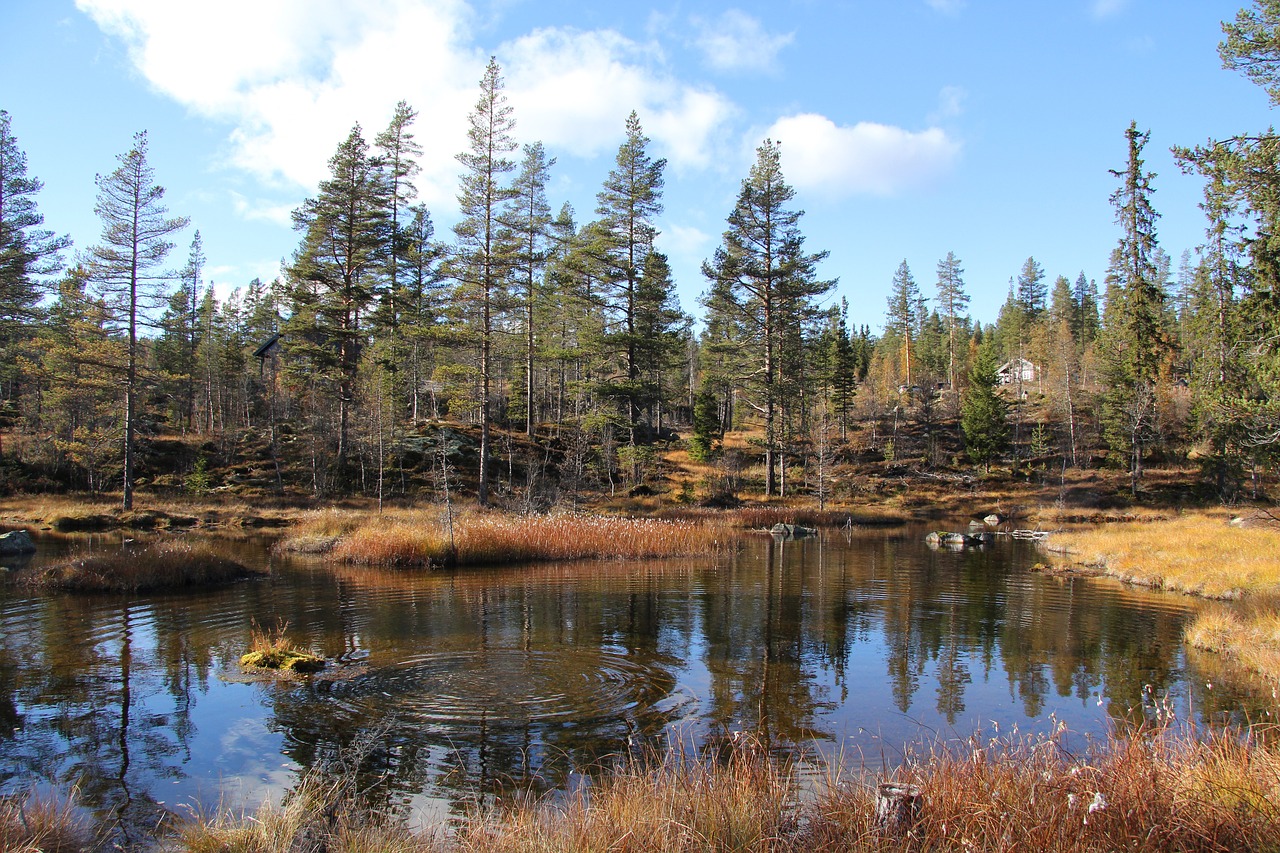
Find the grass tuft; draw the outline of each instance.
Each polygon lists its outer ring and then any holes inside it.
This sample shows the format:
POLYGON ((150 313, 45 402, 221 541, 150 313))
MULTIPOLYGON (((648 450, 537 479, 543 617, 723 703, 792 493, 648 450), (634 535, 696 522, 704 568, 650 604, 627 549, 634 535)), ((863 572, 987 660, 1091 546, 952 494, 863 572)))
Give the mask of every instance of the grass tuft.
POLYGON ((321 671, 326 666, 323 658, 293 644, 286 636, 287 623, 281 620, 274 629, 268 631, 255 623, 251 630, 250 651, 240 657, 239 663, 245 667, 303 673, 312 673, 321 671))
POLYGON ((98 592, 133 593, 204 587, 221 584, 262 573, 223 555, 213 543, 183 539, 158 542, 141 548, 128 548, 108 553, 95 553, 70 561, 45 567, 28 581, 38 589, 93 593, 98 592))
POLYGON ((0 850, 16 853, 81 853, 92 849, 94 840, 85 823, 75 812, 73 804, 28 795, 24 797, 0 797, 0 850))

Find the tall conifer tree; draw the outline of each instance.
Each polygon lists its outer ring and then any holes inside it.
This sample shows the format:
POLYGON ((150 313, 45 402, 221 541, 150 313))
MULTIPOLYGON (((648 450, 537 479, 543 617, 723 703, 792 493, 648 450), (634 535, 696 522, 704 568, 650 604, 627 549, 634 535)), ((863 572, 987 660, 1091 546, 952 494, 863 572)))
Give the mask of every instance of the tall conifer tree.
POLYGON ((1141 153, 1149 134, 1137 130, 1136 121, 1126 131, 1128 156, 1126 169, 1111 172, 1122 184, 1110 197, 1122 233, 1108 269, 1104 356, 1108 388, 1104 403, 1107 437, 1112 447, 1128 455, 1132 491, 1136 493, 1143 471, 1143 457, 1155 435, 1157 381, 1169 352, 1163 319, 1165 297, 1157 264, 1156 220, 1158 216, 1151 204, 1153 173, 1145 171, 1141 153))
POLYGON ((712 315, 707 325, 716 324, 738 339, 738 383, 742 386, 748 403, 765 418, 765 494, 770 496, 776 493, 781 391, 787 377, 780 376, 784 346, 796 331, 794 324, 812 315, 814 300, 831 289, 836 282, 817 279, 816 268, 828 252, 806 253, 798 222, 804 212, 787 207, 796 194, 781 174, 781 144, 767 139, 756 151, 756 160, 742 186, 722 241, 713 258, 703 263, 702 270, 712 286, 704 302, 712 315))
POLYGON ((489 500, 489 463, 491 455, 491 390, 495 376, 494 351, 496 322, 512 261, 509 244, 502 239, 501 212, 515 194, 503 177, 516 168, 509 156, 517 147, 512 135, 515 125, 513 110, 506 98, 500 66, 492 57, 480 82, 480 96, 468 120, 468 150, 456 156, 465 169, 461 175, 458 199, 462 218, 454 227, 457 243, 450 269, 460 288, 460 296, 467 311, 478 352, 478 404, 481 426, 481 435, 477 499, 483 507, 489 500))
POLYGON ((147 160, 147 136, 145 131, 135 135, 132 149, 117 158, 119 165, 111 174, 97 177, 98 195, 94 210, 104 226, 99 243, 87 250, 84 257, 91 278, 101 293, 117 327, 125 333, 126 357, 124 372, 123 507, 128 510, 133 506, 135 437, 139 417, 140 367, 139 329, 163 303, 169 274, 159 268, 173 246, 168 237, 186 228, 190 220, 184 217, 169 217, 163 202, 165 188, 155 183, 154 171, 147 160))
POLYGON ((349 453, 350 422, 356 397, 360 354, 365 341, 366 316, 374 300, 380 272, 385 265, 389 230, 387 187, 359 127, 355 125, 329 161, 330 177, 320 183, 317 194, 293 212, 294 228, 304 236, 288 270, 293 311, 288 324, 288 347, 310 368, 329 378, 335 393, 338 410, 334 470, 339 487, 344 483, 349 453))

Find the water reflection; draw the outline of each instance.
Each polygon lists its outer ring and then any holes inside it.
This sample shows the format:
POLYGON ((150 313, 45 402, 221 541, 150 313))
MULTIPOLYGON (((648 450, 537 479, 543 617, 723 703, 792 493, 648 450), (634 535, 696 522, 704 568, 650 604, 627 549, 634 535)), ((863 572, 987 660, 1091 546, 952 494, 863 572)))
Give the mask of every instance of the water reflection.
MULTIPOLYGON (((249 806, 289 784, 297 770, 358 753, 383 805, 407 807, 425 792, 460 807, 475 797, 514 786, 552 791, 603 760, 678 741, 696 750, 750 730, 775 749, 892 757, 904 742, 997 724, 1042 727, 1050 712, 1081 734, 1142 720, 1147 688, 1201 714, 1256 714, 1269 703, 1206 686, 1187 660, 1180 640, 1190 601, 1111 585, 1031 574, 1032 545, 1007 541, 978 551, 929 551, 919 530, 793 540, 751 539, 738 552, 711 560, 636 565, 613 562, 445 574, 333 569, 316 562, 278 562, 271 577, 200 593, 139 598, 32 596, 10 580, 0 590, 0 793, 39 783, 64 790, 76 785, 85 804, 126 833, 147 829, 180 802, 249 806), (336 662, 325 675, 290 682, 246 683, 235 666, 253 625, 287 621, 290 637, 336 662)), ((269 561, 264 542, 238 543, 241 560, 269 561)))

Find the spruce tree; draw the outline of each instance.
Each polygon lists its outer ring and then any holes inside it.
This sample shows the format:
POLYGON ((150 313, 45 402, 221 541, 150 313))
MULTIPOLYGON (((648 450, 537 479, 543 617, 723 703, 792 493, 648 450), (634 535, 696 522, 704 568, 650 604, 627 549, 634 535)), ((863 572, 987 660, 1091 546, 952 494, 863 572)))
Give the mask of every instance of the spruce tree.
POLYGON ((989 471, 992 459, 1007 446, 1008 436, 1007 405, 997 391, 997 368, 994 347, 985 344, 979 350, 968 377, 968 384, 962 399, 961 416, 961 426, 967 452, 971 459, 989 471))
POLYGON ((1131 490, 1135 495, 1143 473, 1143 456, 1156 435, 1156 398, 1161 369, 1170 354, 1163 317, 1165 296, 1156 257, 1157 241, 1155 223, 1158 216, 1151 204, 1153 173, 1144 171, 1141 153, 1149 137, 1132 122, 1126 133, 1128 156, 1126 169, 1110 171, 1122 184, 1110 197, 1122 233, 1108 269, 1103 357, 1108 389, 1104 401, 1105 432, 1110 445, 1128 456, 1131 490))
POLYGON ((145 131, 135 135, 132 149, 117 158, 119 166, 107 176, 97 175, 98 196, 94 209, 103 226, 100 242, 85 252, 84 262, 116 327, 125 333, 126 361, 121 379, 124 390, 122 503, 125 509, 133 508, 135 437, 139 418, 138 405, 141 388, 139 332, 151 312, 163 305, 169 274, 159 268, 173 247, 168 237, 186 228, 190 220, 184 217, 169 217, 163 202, 165 188, 155 183, 154 171, 147 160, 147 136, 145 131))

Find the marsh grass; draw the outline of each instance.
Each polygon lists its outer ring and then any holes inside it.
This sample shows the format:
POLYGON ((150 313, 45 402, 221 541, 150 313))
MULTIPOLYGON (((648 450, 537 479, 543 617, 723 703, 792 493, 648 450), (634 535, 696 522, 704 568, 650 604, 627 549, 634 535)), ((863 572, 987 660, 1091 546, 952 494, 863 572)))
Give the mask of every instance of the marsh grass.
POLYGON ((1249 670, 1273 678, 1280 679, 1280 593, 1252 595, 1237 603, 1213 605, 1205 608, 1195 617, 1186 629, 1185 638, 1188 644, 1199 649, 1220 654, 1249 670))
POLYGON ((759 506, 725 510, 691 507, 673 507, 662 510, 658 515, 666 519, 719 524, 728 527, 751 530, 767 529, 778 523, 794 524, 811 527, 876 526, 893 526, 908 523, 909 516, 897 510, 884 507, 868 507, 822 510, 815 507, 759 506))
POLYGON ((733 532, 715 523, 570 514, 520 516, 466 509, 452 519, 452 541, 442 513, 406 513, 370 518, 337 540, 331 552, 334 559, 357 564, 418 567, 491 565, 538 561, 564 561, 597 558, 666 558, 710 553, 727 546, 733 540, 733 532))
POLYGON ((669 753, 620 763, 594 782, 560 798, 521 798, 476 810, 454 822, 450 835, 413 836, 403 825, 363 809, 328 776, 309 774, 280 806, 267 806, 250 816, 197 819, 181 829, 179 849, 201 853, 250 853, 298 848, 299 839, 335 853, 383 851, 435 853, 537 853, 732 851, 759 853, 822 853, 840 851, 1035 851, 1041 853, 1112 850, 1214 852, 1276 849, 1280 842, 1280 754, 1270 733, 1223 731, 1198 736, 1185 728, 1166 726, 1103 739, 1078 756, 1064 749, 1061 728, 1047 736, 976 736, 912 753, 891 778, 919 786, 924 797, 918 820, 904 837, 886 837, 875 823, 876 778, 836 771, 815 790, 746 737, 736 741, 726 760, 669 753))
POLYGON ((109 552, 99 552, 41 569, 29 582, 38 589, 94 593, 136 593, 213 586, 260 574, 261 570, 251 569, 223 554, 214 543, 184 538, 166 540, 135 548, 128 547, 109 552))
POLYGON ((1216 599, 1233 599, 1242 595, 1280 589, 1280 530, 1231 527, 1221 518, 1203 513, 1148 523, 1122 523, 1073 532, 1054 533, 1047 546, 1061 560, 1096 567, 1125 582, 1216 599))
POLYGON ((0 849, 9 853, 79 853, 93 849, 94 838, 85 822, 78 816, 72 803, 29 795, 24 797, 0 797, 0 849))

